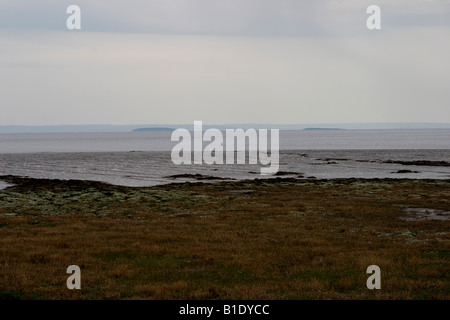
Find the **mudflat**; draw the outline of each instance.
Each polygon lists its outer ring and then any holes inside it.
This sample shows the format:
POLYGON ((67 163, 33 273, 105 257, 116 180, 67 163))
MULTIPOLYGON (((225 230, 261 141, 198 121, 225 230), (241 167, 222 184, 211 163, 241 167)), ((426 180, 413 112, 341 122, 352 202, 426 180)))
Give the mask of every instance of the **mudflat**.
POLYGON ((4 176, 0 180, 13 185, 0 191, 0 298, 5 299, 450 299, 450 180, 369 179, 338 179, 326 180, 282 178, 210 183, 183 183, 152 187, 124 187, 89 181, 36 179, 4 176), (68 265, 78 265, 81 270, 81 290, 69 290, 66 285, 68 265), (368 290, 366 268, 375 264, 381 269, 381 289, 368 290))

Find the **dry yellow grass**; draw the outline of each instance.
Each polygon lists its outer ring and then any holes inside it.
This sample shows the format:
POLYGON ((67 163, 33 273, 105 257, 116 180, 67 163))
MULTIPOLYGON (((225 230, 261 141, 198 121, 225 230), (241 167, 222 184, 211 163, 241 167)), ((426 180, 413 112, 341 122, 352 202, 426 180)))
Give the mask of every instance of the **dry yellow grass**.
POLYGON ((0 192, 0 297, 28 299, 450 299, 450 221, 403 221, 404 207, 424 207, 450 211, 450 181, 388 180, 363 180, 299 181, 279 179, 269 183, 263 181, 211 184, 185 184, 148 188, 123 188, 96 183, 37 180, 23 180, 21 185, 0 192), (66 286, 66 267, 73 264, 81 267, 81 290, 68 290, 66 286), (382 290, 368 290, 366 268, 373 264, 381 267, 382 290), (253 190, 249 193, 239 193, 234 190, 253 190))

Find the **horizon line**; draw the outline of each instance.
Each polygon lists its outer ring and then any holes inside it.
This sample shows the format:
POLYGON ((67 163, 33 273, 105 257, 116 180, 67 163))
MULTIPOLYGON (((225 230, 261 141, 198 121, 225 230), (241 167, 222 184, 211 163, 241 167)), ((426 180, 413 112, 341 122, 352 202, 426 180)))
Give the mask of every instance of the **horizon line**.
MULTIPOLYGON (((278 129, 282 131, 313 129, 358 130, 425 130, 450 129, 450 123, 442 122, 439 123, 435 122, 350 122, 348 123, 336 123, 286 124, 256 123, 204 124, 202 124, 205 129, 211 128, 228 129, 236 129, 240 128, 245 129, 278 129)), ((6 134, 21 133, 25 134, 42 133, 110 133, 132 132, 137 129, 142 129, 143 133, 152 129, 157 130, 166 127, 167 131, 181 128, 192 129, 194 126, 193 122, 190 124, 101 124, 80 124, 58 125, 0 125, 0 133, 6 134)))

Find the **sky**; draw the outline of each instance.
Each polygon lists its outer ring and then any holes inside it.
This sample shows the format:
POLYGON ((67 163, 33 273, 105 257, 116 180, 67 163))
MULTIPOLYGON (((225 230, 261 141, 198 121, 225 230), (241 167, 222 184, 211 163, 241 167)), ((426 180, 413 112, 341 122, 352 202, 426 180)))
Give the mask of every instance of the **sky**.
POLYGON ((374 1, 336 0, 311 1, 289 0, 96 0, 12 1, 0 0, 0 125, 149 124, 184 124, 199 120, 206 124, 257 123, 287 124, 373 122, 450 122, 450 0, 378 0, 374 1), (381 30, 369 30, 366 26, 367 6, 377 4, 381 10, 381 30), (67 7, 74 4, 81 8, 81 30, 71 30, 66 27, 67 7))

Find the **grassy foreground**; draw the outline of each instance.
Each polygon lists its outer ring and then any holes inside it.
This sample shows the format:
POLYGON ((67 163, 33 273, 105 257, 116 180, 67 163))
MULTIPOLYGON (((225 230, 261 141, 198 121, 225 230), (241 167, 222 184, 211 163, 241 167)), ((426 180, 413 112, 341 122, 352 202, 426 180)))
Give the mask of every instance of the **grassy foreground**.
POLYGON ((17 186, 0 191, 0 298, 39 299, 450 299, 450 220, 404 220, 408 215, 405 208, 428 208, 442 210, 448 217, 450 209, 450 180, 400 180, 378 179, 307 180, 281 179, 234 182, 182 184, 143 188, 130 188, 85 181, 38 180, 13 177, 2 177, 17 186), (78 265, 81 269, 81 290, 69 290, 66 286, 68 265, 78 265), (366 286, 368 265, 378 265, 381 269, 381 290, 369 290, 366 286))

